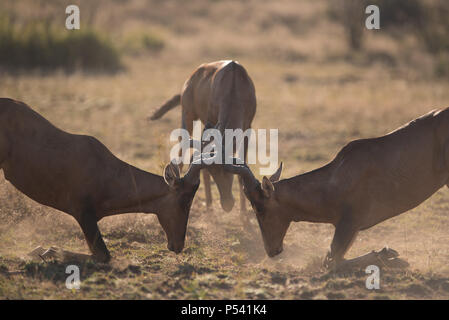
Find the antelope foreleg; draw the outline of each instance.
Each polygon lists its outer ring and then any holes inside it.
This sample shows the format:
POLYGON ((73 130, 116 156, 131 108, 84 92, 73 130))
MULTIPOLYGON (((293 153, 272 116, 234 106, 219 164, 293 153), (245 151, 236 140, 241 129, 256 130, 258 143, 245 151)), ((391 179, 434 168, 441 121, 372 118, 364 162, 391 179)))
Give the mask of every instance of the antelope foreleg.
POLYGON ((331 269, 335 268, 344 260, 344 256, 352 244, 356 237, 358 231, 355 227, 351 217, 349 215, 343 217, 338 223, 336 227, 333 239, 331 245, 330 251, 327 255, 323 264, 326 268, 331 269))
MULTIPOLYGON (((247 210, 246 209, 246 197, 243 188, 243 180, 241 176, 239 176, 238 179, 239 183, 240 195, 240 208, 241 214, 246 214, 247 210)), ((244 144, 244 159, 245 163, 247 163, 248 151, 248 146, 249 142, 247 138, 246 140, 245 137, 243 142, 244 144)))
POLYGON ((241 214, 245 215, 247 211, 246 208, 246 197, 244 193, 243 186, 243 181, 241 176, 238 176, 239 185, 240 197, 240 208, 241 214))

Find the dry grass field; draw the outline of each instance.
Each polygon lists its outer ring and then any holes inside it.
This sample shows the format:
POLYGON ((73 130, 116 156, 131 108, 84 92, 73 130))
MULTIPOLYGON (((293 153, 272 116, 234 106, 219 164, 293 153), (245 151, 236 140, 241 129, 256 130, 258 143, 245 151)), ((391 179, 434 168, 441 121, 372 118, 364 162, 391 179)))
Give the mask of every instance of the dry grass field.
MULTIPOLYGON (((85 72, 1 72, 0 77, 0 96, 24 101, 57 126, 69 132, 93 135, 101 141, 118 157, 142 169, 159 174, 169 159, 169 132, 180 125, 180 109, 171 111, 161 120, 149 123, 145 120, 151 111, 180 90, 184 81, 200 63, 224 59, 235 59, 245 66, 256 86, 258 108, 253 128, 279 128, 279 159, 285 163, 282 177, 291 177, 326 164, 350 140, 382 135, 431 110, 449 106, 449 83, 447 78, 435 78, 432 69, 432 59, 411 35, 396 39, 381 31, 365 31, 366 45, 362 52, 350 52, 345 43, 343 28, 328 15, 329 1, 217 1, 196 0, 186 1, 98 1, 98 8, 80 2, 81 20, 85 9, 96 11, 91 24, 105 33, 121 48, 126 47, 128 35, 146 33, 157 35, 164 44, 162 50, 146 52, 125 52, 122 57, 125 70, 114 74, 96 74, 85 72)), ((417 208, 360 233, 346 257, 353 257, 388 246, 396 250, 411 265, 406 269, 381 269, 380 290, 368 290, 365 286, 366 273, 332 274, 320 268, 332 239, 333 227, 325 224, 292 223, 285 239, 284 252, 273 260, 266 256, 255 220, 253 230, 243 230, 237 206, 228 214, 219 206, 217 189, 213 186, 214 202, 212 210, 206 209, 203 185, 198 191, 191 210, 185 250, 178 256, 167 250, 165 236, 154 215, 130 214, 105 218, 98 224, 114 260, 109 264, 88 263, 81 266, 81 290, 68 290, 65 286, 65 262, 31 261, 26 254, 39 245, 46 247, 53 245, 72 251, 88 252, 81 229, 72 217, 34 202, 16 190, 0 173, 0 299, 372 299, 449 299, 449 190, 445 187, 417 208)), ((17 1, 14 10, 21 12, 20 18, 26 19, 34 11, 25 7, 30 1, 17 1)), ((62 22, 66 3, 60 0, 60 18, 62 22)), ((234 182, 235 197, 239 186, 234 182)))

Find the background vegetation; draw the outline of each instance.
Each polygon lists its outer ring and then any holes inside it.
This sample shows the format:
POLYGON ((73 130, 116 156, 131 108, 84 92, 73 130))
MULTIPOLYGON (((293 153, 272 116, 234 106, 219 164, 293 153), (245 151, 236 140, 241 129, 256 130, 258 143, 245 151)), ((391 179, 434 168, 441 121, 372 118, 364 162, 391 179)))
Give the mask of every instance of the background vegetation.
MULTIPOLYGON (((344 10, 354 10, 340 1, 314 0, 243 1, 107 0, 90 1, 3 0, 0 5, 1 18, 0 39, 0 95, 24 101, 59 127, 71 132, 94 135, 120 158, 148 171, 161 174, 170 150, 169 133, 180 124, 180 110, 174 110, 158 122, 147 123, 145 119, 151 111, 180 90, 184 81, 200 63, 222 59, 236 59, 245 66, 256 85, 258 109, 253 128, 279 128, 279 159, 285 162, 283 177, 290 177, 326 164, 349 140, 383 135, 412 119, 433 109, 447 107, 449 99, 447 64, 447 26, 444 14, 445 1, 373 1, 381 7, 381 30, 369 31, 359 27, 359 47, 351 45, 351 31, 342 15, 363 18, 344 10), (66 5, 77 3, 81 10, 81 31, 67 31, 64 26, 66 5), (124 72, 111 73, 119 64, 124 72)), ((56 245, 68 250, 88 252, 81 230, 72 217, 30 201, 2 178, 0 182, 0 298, 68 298, 131 298, 152 299, 209 298, 378 299, 449 298, 449 239, 448 226, 449 192, 444 188, 422 205, 408 213, 382 223, 360 234, 348 254, 349 258, 389 245, 411 264, 407 270, 381 270, 381 291, 366 290, 364 272, 339 275, 328 274, 319 268, 332 239, 333 227, 322 224, 296 223, 291 225, 285 240, 285 252, 275 259, 267 258, 254 220, 254 230, 242 230, 238 208, 229 213, 221 211, 216 190, 213 210, 205 208, 204 190, 201 186, 194 201, 189 222, 186 249, 177 256, 167 250, 165 236, 154 215, 133 214, 106 218, 99 225, 115 260, 109 265, 82 265, 82 290, 69 291, 65 287, 65 263, 30 261, 26 254, 37 246, 56 245)))
POLYGON ((397 41, 402 42, 405 37, 413 37, 417 41, 419 46, 423 47, 435 60, 434 69, 436 76, 449 77, 449 18, 449 2, 442 0, 421 1, 419 0, 399 0, 395 1, 385 0, 339 0, 333 2, 329 12, 330 16, 336 18, 344 27, 348 44, 351 49, 356 50, 361 50, 367 31, 364 22, 366 15, 364 15, 364 8, 371 4, 377 5, 381 11, 382 31, 388 34, 397 41))

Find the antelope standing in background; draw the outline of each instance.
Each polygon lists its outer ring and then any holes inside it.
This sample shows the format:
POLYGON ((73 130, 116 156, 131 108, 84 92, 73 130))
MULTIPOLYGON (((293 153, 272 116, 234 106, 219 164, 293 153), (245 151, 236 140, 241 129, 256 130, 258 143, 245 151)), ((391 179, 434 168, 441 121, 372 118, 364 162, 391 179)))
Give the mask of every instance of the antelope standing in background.
POLYGON ((261 231, 267 254, 271 257, 282 252, 284 236, 291 222, 303 221, 334 224, 335 232, 325 263, 327 267, 337 266, 344 261, 344 256, 359 232, 416 207, 449 182, 449 108, 439 111, 433 111, 408 123, 387 135, 376 138, 356 140, 345 146, 330 163, 318 169, 291 178, 278 181, 282 168, 270 179, 264 176, 261 184, 246 165, 224 165, 228 171, 238 174, 243 178, 244 190, 254 209, 261 231))
POLYGON ((57 128, 25 104, 10 99, 0 98, 0 169, 3 169, 5 178, 13 184, 16 188, 35 201, 62 211, 74 217, 81 227, 94 259, 103 262, 110 261, 110 256, 96 223, 104 217, 117 214, 137 212, 155 213, 167 236, 169 249, 177 253, 183 249, 188 218, 192 200, 199 185, 199 172, 202 166, 201 161, 192 164, 183 178, 180 177, 178 166, 169 163, 165 168, 163 177, 140 170, 116 158, 101 142, 91 136, 69 134, 57 128))
MULTIPOLYGON (((181 126, 192 135, 194 121, 200 119, 206 129, 214 127, 219 130, 224 138, 224 129, 240 129, 244 131, 250 128, 256 112, 256 102, 255 89, 252 81, 244 68, 237 61, 225 60, 200 65, 185 82, 181 94, 176 95, 159 108, 149 119, 154 120, 161 118, 166 112, 181 104, 182 108, 182 117, 181 126)), ((227 172, 220 166, 212 166, 203 171, 203 176, 206 195, 206 203, 209 208, 212 202, 210 180, 210 174, 216 183, 219 191, 222 208, 226 211, 232 210, 234 203, 232 192, 233 175, 227 172)), ((239 177, 240 193, 240 206, 241 212, 246 212, 245 199, 243 191, 243 183, 239 177)), ((248 140, 244 139, 244 159, 246 163, 248 144, 248 140)))

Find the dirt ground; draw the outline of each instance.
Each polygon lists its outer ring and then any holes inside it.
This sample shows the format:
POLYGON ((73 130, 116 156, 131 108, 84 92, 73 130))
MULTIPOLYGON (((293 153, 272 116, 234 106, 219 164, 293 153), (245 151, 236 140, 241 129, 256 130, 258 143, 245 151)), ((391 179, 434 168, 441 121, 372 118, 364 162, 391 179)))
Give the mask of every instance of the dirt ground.
MULTIPOLYGON (((258 106, 253 128, 279 129, 279 159, 284 162, 283 178, 291 177, 326 164, 350 140, 382 135, 431 110, 449 106, 449 84, 447 80, 433 78, 426 70, 427 57, 419 51, 410 53, 410 59, 421 63, 403 65, 401 54, 407 50, 408 42, 398 44, 383 34, 372 37, 364 56, 355 55, 348 60, 341 28, 329 19, 321 19, 327 2, 305 1, 301 6, 292 1, 258 4, 253 1, 236 4, 217 1, 214 6, 202 6, 203 1, 194 1, 188 10, 154 0, 152 22, 139 18, 140 1, 132 1, 133 7, 124 8, 123 30, 146 27, 162 34, 167 44, 161 53, 124 57, 126 71, 113 75, 43 73, 0 74, 0 96, 24 101, 57 126, 69 132, 93 135, 105 144, 119 158, 147 171, 160 174, 169 159, 169 133, 180 125, 180 109, 172 111, 159 121, 150 123, 145 120, 153 109, 179 91, 184 81, 200 63, 222 59, 235 59, 245 66, 256 87, 258 106), (273 26, 267 18, 280 17, 273 26), (296 16, 297 25, 286 18, 296 16), (167 18, 179 12, 175 21, 167 18)), ((253 230, 244 229, 237 206, 228 214, 221 209, 215 184, 213 209, 206 209, 203 184, 199 189, 192 206, 184 251, 179 256, 167 250, 165 236, 154 215, 130 214, 105 218, 98 224, 114 260, 109 264, 88 263, 81 265, 81 290, 67 290, 65 268, 71 262, 31 261, 25 254, 40 245, 47 248, 52 245, 78 252, 89 253, 81 229, 72 217, 34 202, 16 190, 0 173, 0 299, 381 299, 449 299, 449 189, 443 188, 419 207, 360 233, 347 255, 348 259, 387 246, 396 250, 411 265, 404 269, 381 268, 380 290, 368 290, 364 284, 368 276, 363 270, 350 273, 329 273, 320 268, 333 236, 333 227, 325 224, 293 223, 287 233, 282 254, 272 259, 266 256, 259 231, 252 213, 253 230)), ((238 185, 234 182, 234 194, 238 198, 238 185)))

